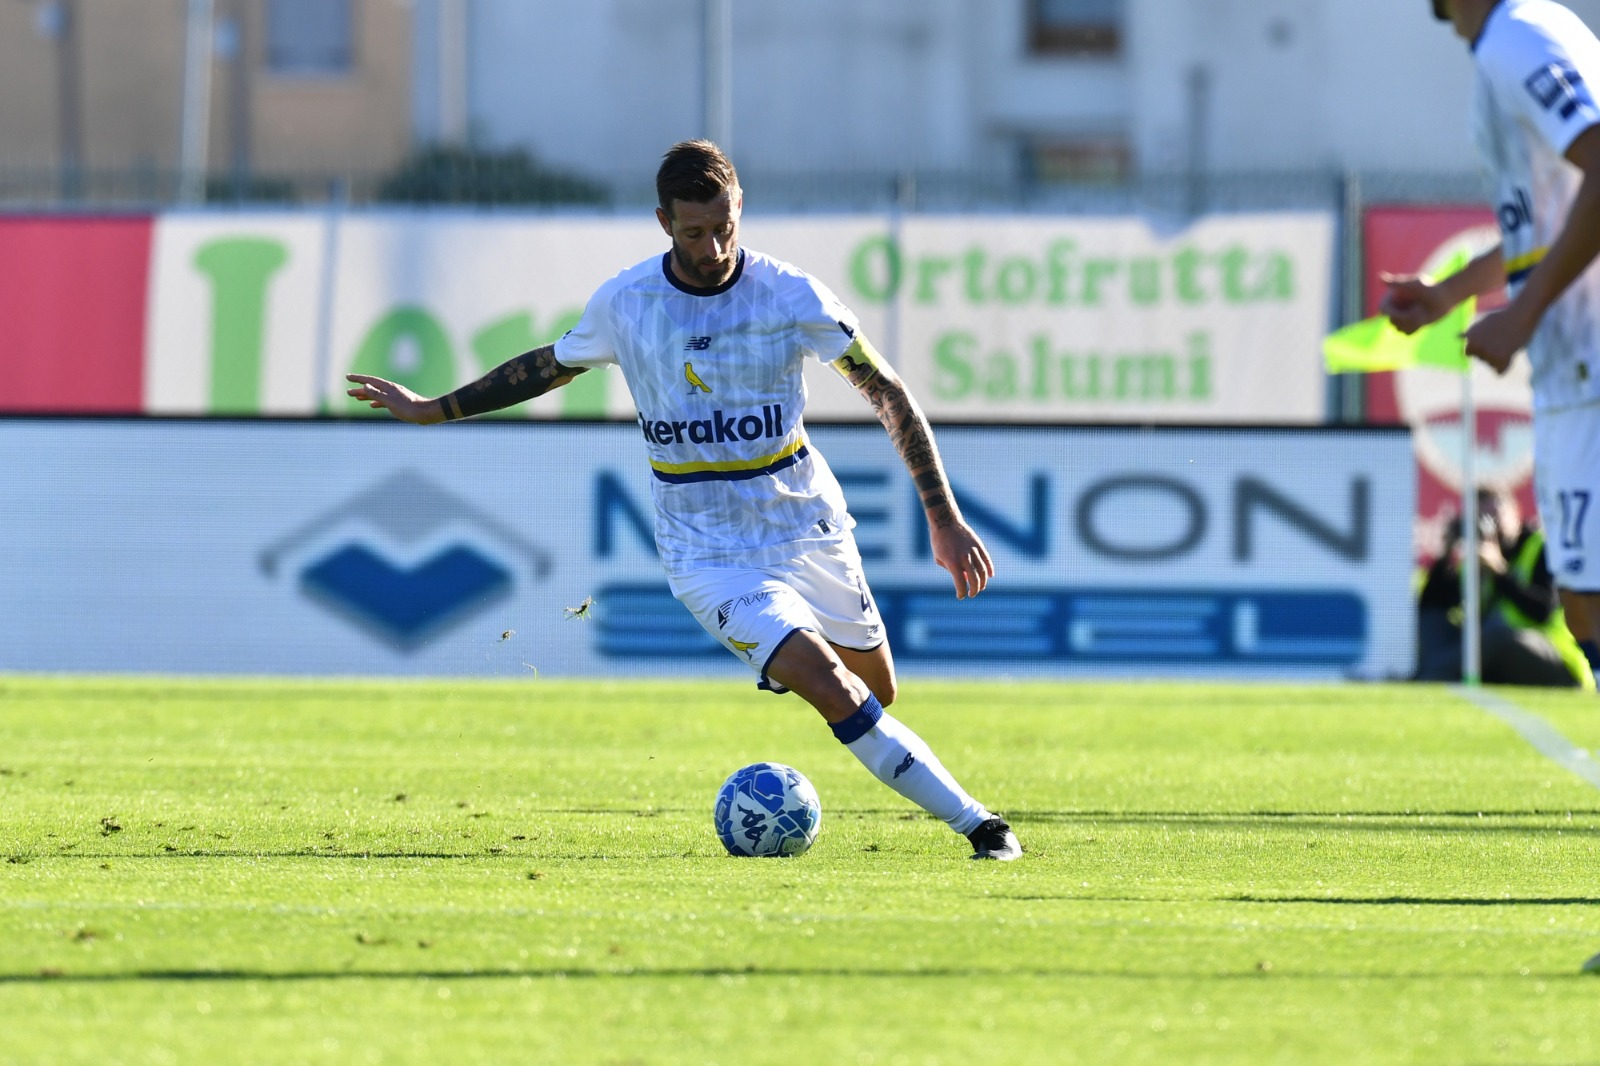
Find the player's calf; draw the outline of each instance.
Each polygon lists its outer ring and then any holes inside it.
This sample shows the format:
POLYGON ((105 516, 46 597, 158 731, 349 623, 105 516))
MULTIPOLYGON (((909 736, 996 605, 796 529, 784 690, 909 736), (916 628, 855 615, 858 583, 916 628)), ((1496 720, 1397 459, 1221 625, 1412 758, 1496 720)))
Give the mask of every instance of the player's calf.
POLYGON ((957 834, 970 837, 996 818, 964 790, 915 731, 884 711, 876 697, 869 696, 851 717, 829 724, 835 735, 879 781, 949 825, 957 834))

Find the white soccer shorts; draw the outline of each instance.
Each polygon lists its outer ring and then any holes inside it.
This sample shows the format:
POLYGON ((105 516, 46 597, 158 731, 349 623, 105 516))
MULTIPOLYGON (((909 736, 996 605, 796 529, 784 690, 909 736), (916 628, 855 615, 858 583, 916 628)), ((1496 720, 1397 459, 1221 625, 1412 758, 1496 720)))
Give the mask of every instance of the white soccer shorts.
POLYGON ((1600 593, 1600 405, 1592 404, 1535 416, 1535 488, 1539 513, 1545 533, 1547 562, 1557 585, 1575 592, 1600 593))
POLYGON ((785 691, 766 677, 766 666, 790 634, 801 629, 812 630, 832 644, 852 650, 871 651, 886 639, 882 620, 865 581, 859 553, 853 540, 849 538, 802 556, 768 566, 747 568, 726 567, 706 568, 669 576, 670 589, 711 635, 760 674, 759 688, 785 691))

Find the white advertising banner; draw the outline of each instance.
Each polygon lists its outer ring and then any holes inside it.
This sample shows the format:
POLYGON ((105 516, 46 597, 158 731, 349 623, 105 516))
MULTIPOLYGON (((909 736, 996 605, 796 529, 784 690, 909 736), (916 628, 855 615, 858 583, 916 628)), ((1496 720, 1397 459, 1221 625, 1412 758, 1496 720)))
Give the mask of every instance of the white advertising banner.
MULTIPOLYGON (((796 262, 828 283, 862 318, 932 418, 951 421, 1238 423, 1320 423, 1325 414, 1325 388, 1319 352, 1328 321, 1334 222, 1326 213, 1212 216, 1167 233, 1143 219, 1042 216, 919 216, 863 232, 792 222, 749 222, 747 241, 796 262)), ((852 411, 828 404, 827 417, 853 417, 852 411)))
POLYGON ((330 225, 313 214, 280 214, 264 217, 196 213, 158 217, 153 230, 144 345, 144 411, 157 414, 235 414, 308 415, 316 412, 319 327, 327 282, 323 252, 330 225))
MULTIPOLYGON (((1328 320, 1334 221, 1325 212, 1214 216, 1165 232, 1144 219, 1049 216, 746 216, 744 243, 801 266, 837 291, 935 420, 1014 422, 1318 423, 1325 408, 1319 344, 1328 320)), ((609 276, 667 247, 654 217, 562 218, 470 213, 363 212, 347 214, 173 214, 156 223, 147 332, 146 410, 158 414, 272 414, 361 413, 344 394, 344 375, 353 370, 381 374, 431 396, 469 382, 508 357, 558 337, 575 322, 591 292, 609 276)), ((513 418, 631 417, 632 405, 618 374, 585 374, 563 390, 507 414, 513 418)), ((824 367, 811 369, 812 417, 871 421, 868 406, 824 367)))
MULTIPOLYGON (((0 671, 488 676, 749 674, 671 598, 652 543, 648 472, 636 424, 483 423, 421 428, 389 422, 0 420, 0 488, 9 519, 0 525, 0 671)), ((1395 678, 1411 673, 1415 649, 1410 530, 1416 479, 1409 434, 1398 430, 945 428, 939 440, 965 513, 990 547, 998 573, 984 595, 957 602, 948 576, 933 563, 916 493, 879 427, 819 426, 811 434, 845 486, 868 575, 904 675, 1180 675, 1395 678)))

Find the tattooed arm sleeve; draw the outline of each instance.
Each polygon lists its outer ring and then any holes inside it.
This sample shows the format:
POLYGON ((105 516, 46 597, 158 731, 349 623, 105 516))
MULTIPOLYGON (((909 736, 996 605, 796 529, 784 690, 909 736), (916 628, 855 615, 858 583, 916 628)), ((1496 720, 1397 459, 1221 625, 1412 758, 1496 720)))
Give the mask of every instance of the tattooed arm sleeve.
POLYGON ((830 365, 868 400, 910 473, 931 526, 944 526, 959 520, 960 514, 938 453, 928 421, 898 375, 859 333, 848 350, 830 365))
POLYGON ((455 420, 506 408, 541 395, 570 381, 587 368, 564 366, 555 359, 554 345, 547 345, 514 357, 476 381, 442 397, 438 401, 446 420, 455 420))

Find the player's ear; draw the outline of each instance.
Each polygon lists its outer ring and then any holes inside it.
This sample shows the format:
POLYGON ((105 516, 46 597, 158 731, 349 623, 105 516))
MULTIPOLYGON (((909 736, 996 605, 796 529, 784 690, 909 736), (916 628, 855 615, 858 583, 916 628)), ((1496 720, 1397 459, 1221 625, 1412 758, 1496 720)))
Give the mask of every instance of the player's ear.
POLYGON ((658 206, 655 212, 660 226, 669 238, 673 236, 672 225, 672 221, 667 212, 658 206))

